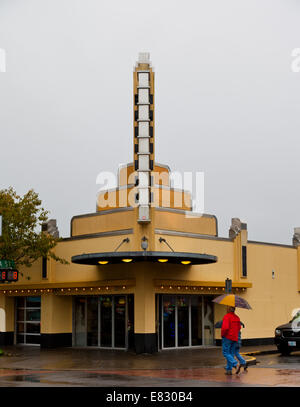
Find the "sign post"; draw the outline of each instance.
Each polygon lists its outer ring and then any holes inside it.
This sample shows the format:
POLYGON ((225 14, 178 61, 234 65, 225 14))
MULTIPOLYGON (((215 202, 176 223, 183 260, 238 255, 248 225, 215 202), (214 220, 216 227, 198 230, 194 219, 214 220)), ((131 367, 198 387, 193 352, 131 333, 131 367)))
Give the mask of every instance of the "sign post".
POLYGON ((226 293, 230 294, 232 290, 232 280, 228 278, 225 281, 225 287, 226 293))

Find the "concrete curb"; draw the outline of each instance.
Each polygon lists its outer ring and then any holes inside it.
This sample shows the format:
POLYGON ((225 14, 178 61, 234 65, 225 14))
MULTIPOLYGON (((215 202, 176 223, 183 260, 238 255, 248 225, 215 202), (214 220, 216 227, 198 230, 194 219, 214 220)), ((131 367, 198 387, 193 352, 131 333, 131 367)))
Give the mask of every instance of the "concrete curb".
POLYGON ((256 351, 252 351, 243 353, 243 355, 253 356, 260 355, 271 354, 275 354, 280 353, 277 349, 275 350, 268 350, 256 351))
POLYGON ((241 353, 241 356, 244 357, 246 361, 249 366, 252 365, 256 365, 257 361, 255 357, 251 357, 249 354, 245 353, 241 353), (246 358, 246 356, 250 356, 250 358, 246 358))
POLYGON ((276 354, 280 352, 276 349, 272 349, 273 350, 271 350, 251 351, 242 353, 240 354, 244 357, 250 356, 250 359, 246 359, 248 365, 253 365, 257 364, 257 361, 255 356, 271 354, 276 354))

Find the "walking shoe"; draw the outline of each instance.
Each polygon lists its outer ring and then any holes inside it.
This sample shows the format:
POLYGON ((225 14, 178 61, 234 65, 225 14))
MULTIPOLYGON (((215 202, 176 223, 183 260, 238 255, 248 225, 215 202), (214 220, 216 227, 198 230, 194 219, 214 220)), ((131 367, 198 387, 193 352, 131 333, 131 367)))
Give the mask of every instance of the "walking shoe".
POLYGON ((230 370, 226 370, 225 375, 232 375, 232 371, 230 370))
MULTIPOLYGON (((236 372, 236 374, 239 374, 240 370, 242 365, 240 363, 237 367, 236 372)), ((245 369, 245 368, 244 367, 244 369, 245 369)))
POLYGON ((240 363, 238 366, 236 372, 236 374, 240 374, 239 373, 241 369, 242 366, 244 369, 244 371, 247 371, 248 365, 247 361, 246 363, 242 365, 240 363))

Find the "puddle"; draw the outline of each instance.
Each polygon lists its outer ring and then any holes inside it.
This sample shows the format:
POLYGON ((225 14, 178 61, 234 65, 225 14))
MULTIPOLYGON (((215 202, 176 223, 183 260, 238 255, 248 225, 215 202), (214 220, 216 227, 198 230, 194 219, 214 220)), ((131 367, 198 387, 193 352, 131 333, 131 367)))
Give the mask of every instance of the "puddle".
POLYGON ((131 376, 124 376, 116 374, 104 374, 98 373, 100 374, 91 373, 93 374, 89 374, 82 376, 80 376, 84 379, 89 379, 108 380, 115 380, 113 379, 120 381, 132 381, 136 379, 129 377, 131 376))
POLYGON ((15 376, 7 376, 5 377, 5 381, 9 382, 24 383, 33 383, 31 384, 37 383, 46 386, 44 385, 55 386, 79 386, 80 384, 81 383, 76 383, 60 381, 54 381, 38 378, 40 377, 29 375, 17 375, 15 376))
POLYGON ((17 375, 13 376, 7 376, 6 375, 5 380, 9 381, 22 382, 40 383, 40 379, 38 377, 30 375, 17 375))

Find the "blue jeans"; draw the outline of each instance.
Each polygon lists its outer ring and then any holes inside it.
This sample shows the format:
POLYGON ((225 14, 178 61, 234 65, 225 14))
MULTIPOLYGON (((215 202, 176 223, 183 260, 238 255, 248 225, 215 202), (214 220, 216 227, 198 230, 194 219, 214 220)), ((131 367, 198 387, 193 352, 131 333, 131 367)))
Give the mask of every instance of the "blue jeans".
POLYGON ((239 352, 240 348, 240 346, 239 341, 237 342, 235 342, 234 349, 234 355, 238 360, 241 365, 246 365, 246 363, 245 359, 241 356, 239 352))
POLYGON ((223 339, 222 337, 222 350, 223 354, 227 361, 226 371, 231 371, 233 367, 237 366, 237 362, 234 357, 235 351, 235 345, 238 343, 233 341, 232 341, 224 337, 223 339))

